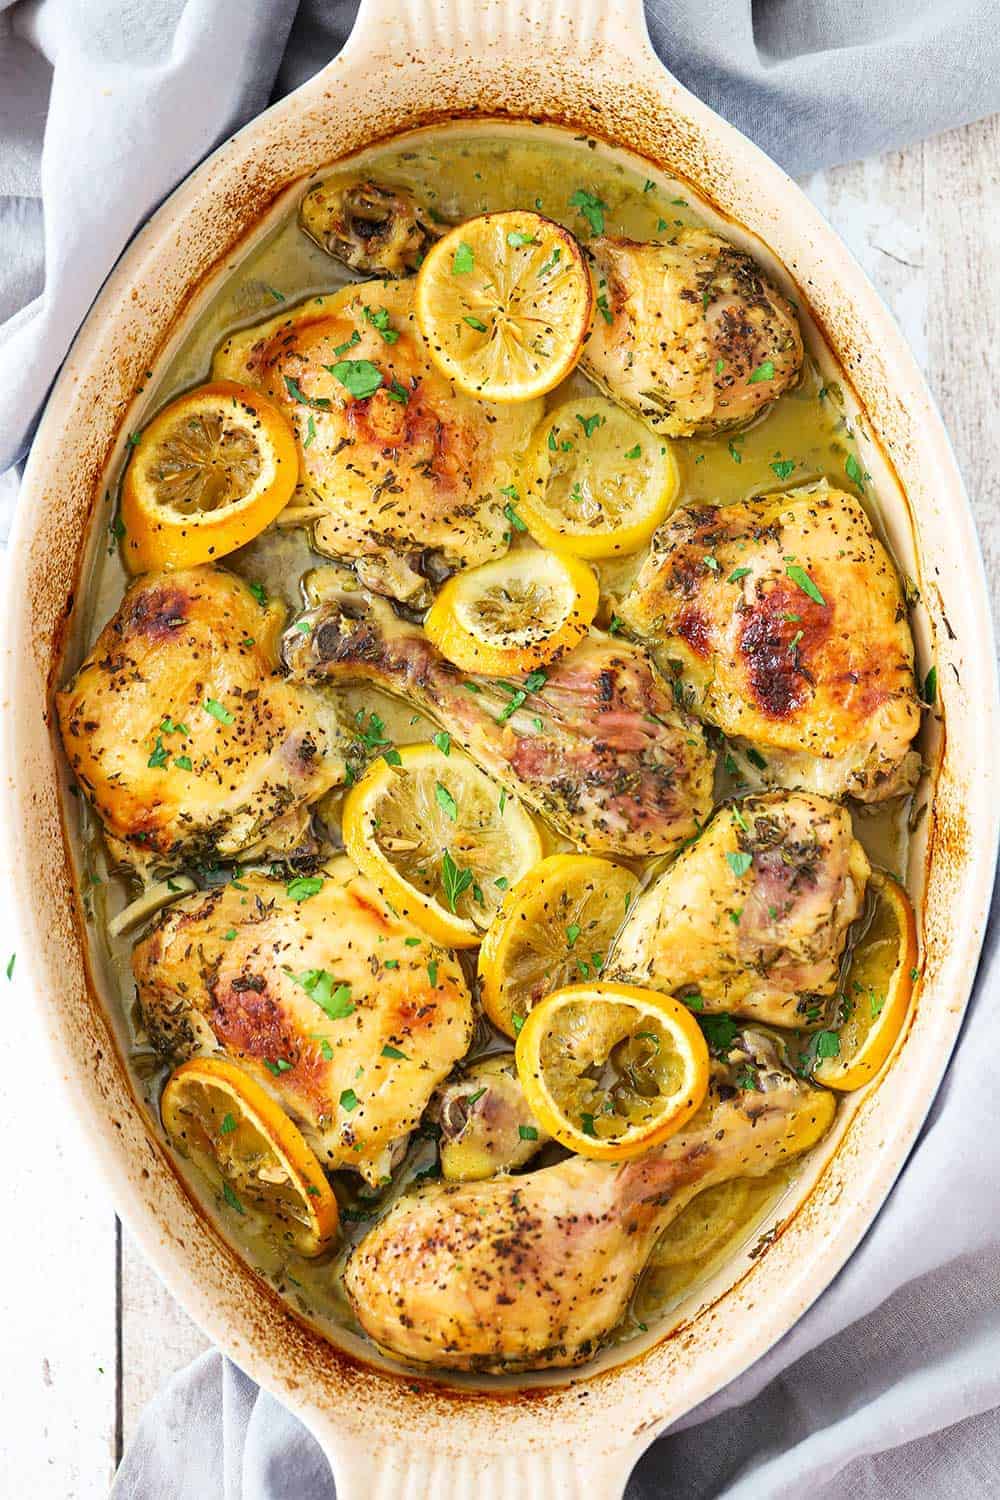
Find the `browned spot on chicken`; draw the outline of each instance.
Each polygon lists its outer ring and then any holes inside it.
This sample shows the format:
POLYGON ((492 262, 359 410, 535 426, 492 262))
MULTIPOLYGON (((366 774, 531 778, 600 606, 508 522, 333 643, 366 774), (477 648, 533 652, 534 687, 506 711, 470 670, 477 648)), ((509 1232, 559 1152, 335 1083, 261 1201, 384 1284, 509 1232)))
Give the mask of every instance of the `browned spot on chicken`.
POLYGON ((764 713, 773 718, 785 718, 810 699, 815 676, 809 665, 810 656, 832 633, 834 612, 832 603, 818 605, 792 583, 778 579, 761 588, 741 618, 740 649, 746 661, 747 677, 756 702, 764 713))
POLYGON ((130 600, 125 611, 121 629, 123 635, 140 635, 151 641, 172 639, 186 622, 191 601, 190 595, 180 586, 162 585, 136 593, 130 600))
POLYGON ((707 657, 711 648, 711 626, 704 614, 694 607, 682 611, 678 618, 677 632, 698 656, 707 657))

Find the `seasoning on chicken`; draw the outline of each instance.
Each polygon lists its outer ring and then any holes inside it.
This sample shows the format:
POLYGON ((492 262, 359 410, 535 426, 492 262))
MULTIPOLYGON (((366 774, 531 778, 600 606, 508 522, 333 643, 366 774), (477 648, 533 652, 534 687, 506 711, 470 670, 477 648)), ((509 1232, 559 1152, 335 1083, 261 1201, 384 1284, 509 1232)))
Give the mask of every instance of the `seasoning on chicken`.
POLYGON ((650 645, 658 661, 678 674, 694 712, 715 724, 744 749, 753 771, 765 785, 785 785, 874 803, 912 789, 919 773, 919 755, 911 747, 921 720, 913 669, 914 651, 899 579, 859 502, 848 494, 821 485, 728 506, 692 506, 676 512, 657 532, 651 552, 619 612, 627 625, 650 645))
POLYGON ((472 1030, 471 997, 456 956, 393 914, 374 888, 344 857, 331 862, 320 875, 282 883, 254 873, 178 901, 134 950, 133 965, 143 1016, 158 1048, 176 1061, 221 1050, 269 1090, 293 1118, 325 1167, 355 1170, 376 1186, 386 1179, 405 1136, 417 1125, 434 1089, 468 1048, 472 1030))
POLYGON ((312 576, 311 592, 316 604, 286 634, 284 651, 293 679, 314 685, 324 681, 365 680, 392 692, 438 721, 481 767, 544 816, 577 847, 599 853, 645 856, 671 851, 696 832, 711 808, 713 759, 697 723, 676 707, 673 696, 642 649, 595 631, 565 657, 517 683, 464 674, 438 654, 421 629, 398 618, 387 603, 362 590, 344 569, 325 569, 312 576))
POLYGON ((843 806, 805 793, 773 793, 721 806, 698 841, 684 851, 635 902, 608 960, 607 974, 681 997, 691 995, 698 1010, 726 1012, 784 1026, 801 1026, 820 1020, 824 999, 835 993, 849 926, 861 914, 870 867, 863 848, 853 835, 850 814, 843 806))
POLYGON ((213 567, 147 576, 132 586, 70 683, 55 698, 66 755, 80 788, 101 819, 120 856, 137 865, 228 857, 258 847, 287 852, 301 843, 309 824, 308 806, 345 778, 342 739, 333 706, 325 696, 288 681, 277 667, 276 644, 286 615, 280 604, 263 602, 238 578, 213 567))
POLYGON ((588 375, 614 399, 640 416, 653 430, 673 438, 743 426, 798 378, 804 350, 795 313, 750 256, 723 238, 702 229, 685 228, 663 243, 643 243, 601 236, 588 242, 596 277, 598 313, 581 362, 588 375))
POLYGON ((515 482, 517 461, 542 413, 541 399, 499 406, 460 393, 433 363, 414 317, 414 282, 406 280, 357 283, 331 295, 316 297, 257 326, 231 334, 215 355, 212 376, 263 389, 290 419, 299 440, 300 488, 282 515, 282 524, 309 524, 316 549, 329 556, 355 560, 366 585, 415 605, 430 603, 429 576, 440 582, 449 570, 474 566, 506 552, 510 537, 508 489, 515 482))
POLYGON ((345 1271, 345 1286, 360 1324, 379 1346, 402 1358, 449 1368, 497 1372, 577 1365, 591 1356, 620 1320, 658 1237, 699 1190, 734 1177, 762 1175, 814 1145, 827 1131, 836 1111, 833 1096, 796 1078, 779 1061, 772 1041, 758 1032, 738 1032, 723 1062, 716 1063, 706 1101, 682 1132, 640 1157, 618 1164, 573 1157, 539 1171, 459 1184, 432 1182, 397 1202, 354 1251, 345 1271))

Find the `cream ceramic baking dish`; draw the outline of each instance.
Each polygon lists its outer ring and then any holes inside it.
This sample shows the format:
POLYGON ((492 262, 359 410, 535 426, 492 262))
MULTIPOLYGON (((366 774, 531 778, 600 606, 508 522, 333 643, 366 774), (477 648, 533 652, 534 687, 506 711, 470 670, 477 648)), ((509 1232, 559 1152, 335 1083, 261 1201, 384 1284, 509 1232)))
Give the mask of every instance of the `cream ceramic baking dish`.
POLYGON ((228 141, 179 188, 129 247, 76 340, 44 413, 25 476, 15 534, 7 654, 8 844, 35 993, 87 1136, 99 1156, 118 1208, 175 1296, 229 1355, 302 1417, 331 1456, 339 1497, 509 1496, 619 1495, 638 1455, 664 1427, 721 1387, 782 1336, 832 1278, 868 1228, 906 1157, 948 1062, 972 984, 992 883, 997 837, 997 689, 987 597, 972 517, 944 430, 912 357, 878 298, 836 236, 777 166, 679 86, 651 52, 639 0, 487 0, 473 8, 445 0, 365 0, 345 51, 305 86, 228 141), (105 524, 103 476, 115 466, 144 371, 161 368, 218 276, 234 267, 314 170, 377 140, 448 119, 545 120, 601 137, 680 179, 796 294, 815 353, 836 362, 894 551, 922 593, 915 620, 919 651, 936 654, 939 688, 936 795, 914 843, 911 889, 922 892, 923 973, 910 1023, 885 1071, 810 1162, 791 1209, 785 1200, 758 1244, 689 1299, 676 1326, 574 1372, 462 1388, 396 1373, 356 1348, 337 1348, 289 1310, 238 1258, 189 1198, 133 1092, 85 945, 47 702, 89 547, 105 524))

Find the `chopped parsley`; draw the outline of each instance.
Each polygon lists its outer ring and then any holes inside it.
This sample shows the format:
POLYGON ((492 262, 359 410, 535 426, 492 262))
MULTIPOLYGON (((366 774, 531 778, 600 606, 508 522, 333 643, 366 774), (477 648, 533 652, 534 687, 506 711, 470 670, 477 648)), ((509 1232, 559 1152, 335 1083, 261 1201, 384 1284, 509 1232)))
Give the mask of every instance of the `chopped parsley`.
POLYGON ((738 877, 745 875, 752 865, 752 856, 749 852, 741 851, 727 851, 726 860, 734 874, 738 877))
POLYGON ((355 1006, 351 1000, 351 985, 338 983, 334 976, 324 969, 314 969, 303 971, 297 974, 287 968, 286 971, 290 976, 331 1020, 344 1019, 354 1012, 355 1006))
POLYGON ((204 710, 223 725, 231 725, 234 721, 234 716, 224 705, 214 698, 209 698, 203 703, 204 710))
POLYGON ((460 242, 456 249, 452 259, 452 265, 451 270, 453 275, 467 274, 474 269, 474 253, 470 245, 464 242, 460 242))
POLYGON ((773 361, 769 359, 763 362, 752 372, 748 378, 748 384, 754 384, 773 380, 775 376, 775 369, 773 361))
POLYGON ((570 196, 569 203, 578 209, 581 216, 587 220, 593 234, 602 235, 605 229, 605 222, 604 213, 607 207, 606 203, 597 196, 582 189, 577 189, 570 196))
POLYGON ((286 893, 289 898, 300 903, 319 893, 323 886, 324 882, 322 877, 314 876, 303 876, 292 879, 286 886, 286 893))
POLYGON ((380 388, 383 382, 382 373, 370 360, 341 360, 327 369, 354 398, 360 400, 370 397, 380 388))
POLYGON ((223 1196, 226 1203, 242 1216, 246 1213, 239 1199, 228 1182, 224 1180, 223 1185, 223 1196))
POLYGON ((283 380, 289 396, 299 404, 321 410, 328 410, 331 404, 329 398, 310 398, 303 393, 296 380, 286 375, 283 380))
POLYGON ((786 575, 812 600, 821 605, 825 605, 826 601, 815 583, 805 569, 795 563, 786 567, 786 575))
POLYGON ((442 882, 445 898, 452 913, 457 913, 457 902, 459 897, 473 884, 473 871, 460 867, 454 860, 449 851, 445 850, 442 857, 442 882))
POLYGON ((438 781, 435 785, 435 797, 438 805, 452 822, 457 821, 458 810, 456 801, 448 788, 438 781))

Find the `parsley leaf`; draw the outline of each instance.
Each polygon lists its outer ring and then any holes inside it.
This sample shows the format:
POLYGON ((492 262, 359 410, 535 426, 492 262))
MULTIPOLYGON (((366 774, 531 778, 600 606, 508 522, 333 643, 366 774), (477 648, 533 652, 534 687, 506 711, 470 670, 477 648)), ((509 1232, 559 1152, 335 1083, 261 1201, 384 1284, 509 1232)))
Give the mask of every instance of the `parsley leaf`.
POLYGON ((471 247, 465 242, 460 242, 453 256, 451 270, 453 275, 467 274, 474 269, 474 253, 471 247))
POLYGON ((345 1018, 354 1012, 355 1007, 351 999, 351 989, 349 984, 338 984, 334 976, 324 969, 310 969, 297 974, 288 969, 287 973, 306 993, 330 1019, 337 1020, 345 1018))
POLYGON ((775 369, 773 361, 769 359, 764 361, 752 372, 748 378, 748 384, 758 383, 773 380, 775 376, 775 369))
POLYGON ((383 383, 383 375, 370 360, 341 360, 332 366, 327 367, 331 373, 355 399, 361 400, 372 396, 383 383))
MULTIPOLYGON (((445 849, 442 859, 442 882, 445 898, 452 913, 457 913, 457 900, 473 883, 473 872, 458 865, 452 857, 449 851, 445 849)), ((436 967, 432 985, 436 982, 436 967)))
POLYGON ((600 235, 604 233, 605 225, 604 212, 607 207, 606 203, 597 196, 582 189, 577 189, 571 195, 569 201, 571 205, 578 208, 581 216, 585 218, 589 224, 593 234, 600 235))
POLYGON ((825 605, 826 601, 819 589, 805 569, 796 564, 786 566, 786 574, 810 599, 821 605, 825 605))

